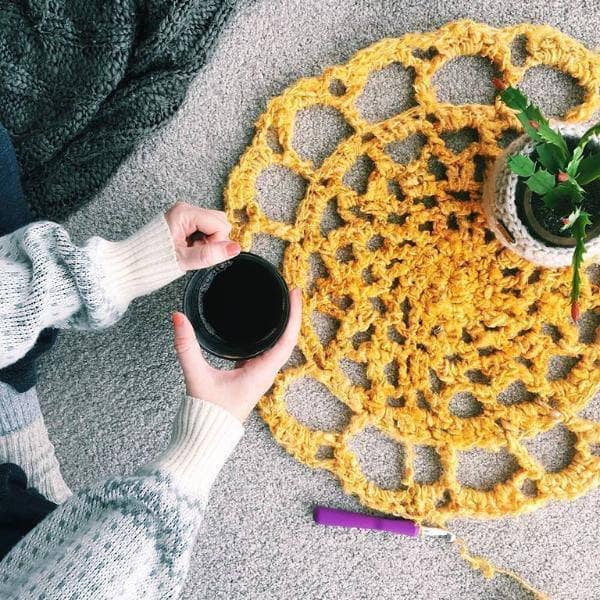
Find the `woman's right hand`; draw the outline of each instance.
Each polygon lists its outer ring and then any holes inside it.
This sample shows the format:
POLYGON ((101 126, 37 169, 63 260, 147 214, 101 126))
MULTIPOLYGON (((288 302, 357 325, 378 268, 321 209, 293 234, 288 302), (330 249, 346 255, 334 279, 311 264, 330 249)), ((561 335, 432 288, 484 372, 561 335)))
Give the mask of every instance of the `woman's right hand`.
POLYGON ((245 420, 261 397, 267 392, 280 368, 286 363, 296 343, 301 323, 301 308, 302 298, 300 289, 295 289, 290 292, 290 316, 288 324, 282 336, 274 347, 258 357, 245 361, 232 370, 222 370, 211 367, 205 359, 197 341, 194 329, 185 315, 179 312, 174 313, 172 317, 175 340, 175 348, 184 376, 188 395, 220 406, 228 411, 241 421, 245 420))

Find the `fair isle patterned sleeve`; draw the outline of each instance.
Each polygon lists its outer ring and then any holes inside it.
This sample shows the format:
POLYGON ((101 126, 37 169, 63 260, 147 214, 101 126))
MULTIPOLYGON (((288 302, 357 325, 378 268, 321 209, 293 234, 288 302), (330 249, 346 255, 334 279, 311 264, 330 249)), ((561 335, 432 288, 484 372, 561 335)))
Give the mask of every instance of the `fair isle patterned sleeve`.
POLYGON ((133 476, 111 478, 74 494, 17 544, 0 564, 0 596, 6 600, 88 598, 111 600, 161 600, 178 598, 185 579, 194 542, 213 481, 243 434, 242 424, 228 412, 216 405, 188 397, 183 400, 176 418, 169 447, 153 462, 143 467, 133 476))
POLYGON ((0 368, 14 363, 32 347, 42 329, 50 326, 62 328, 97 329, 111 325, 120 317, 134 298, 151 292, 169 283, 183 274, 178 265, 175 251, 167 222, 162 214, 126 240, 113 242, 97 237, 91 238, 83 248, 73 244, 68 234, 60 225, 49 222, 36 222, 0 238, 0 368))

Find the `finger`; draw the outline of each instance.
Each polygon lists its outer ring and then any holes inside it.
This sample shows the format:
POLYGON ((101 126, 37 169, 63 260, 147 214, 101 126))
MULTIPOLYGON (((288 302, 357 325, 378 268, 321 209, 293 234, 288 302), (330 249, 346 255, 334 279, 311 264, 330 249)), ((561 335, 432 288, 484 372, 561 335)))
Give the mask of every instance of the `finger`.
POLYGON ((302 303, 302 294, 300 289, 296 288, 290 292, 290 317, 284 333, 274 347, 262 355, 247 362, 244 368, 253 370, 257 368, 264 369, 273 377, 286 362, 289 358, 296 344, 301 325, 302 303))
POLYGON ((226 238, 231 230, 231 225, 223 212, 194 207, 188 212, 186 221, 190 230, 188 234, 196 230, 202 231, 208 236, 217 235, 226 238))
POLYGON ((186 316, 182 313, 176 312, 172 314, 172 319, 174 330, 174 345, 178 360, 181 366, 188 390, 190 389, 197 379, 201 378, 203 373, 210 368, 201 352, 193 327, 186 316))
POLYGON ((240 245, 236 242, 228 240, 219 242, 205 240, 204 242, 191 246, 180 251, 184 259, 186 269, 189 270, 206 268, 217 264, 232 258, 240 253, 241 249, 240 245))

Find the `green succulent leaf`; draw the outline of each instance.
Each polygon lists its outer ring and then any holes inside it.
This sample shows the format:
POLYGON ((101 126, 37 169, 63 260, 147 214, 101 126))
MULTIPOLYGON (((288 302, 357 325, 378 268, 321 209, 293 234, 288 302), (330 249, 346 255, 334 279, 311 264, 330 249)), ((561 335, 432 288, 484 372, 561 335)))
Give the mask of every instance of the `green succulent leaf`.
POLYGON ((600 123, 597 123, 589 128, 583 135, 579 141, 578 146, 583 150, 586 146, 590 139, 595 135, 600 134, 600 123))
POLYGON ((528 104, 528 99, 519 89, 512 86, 508 86, 500 95, 501 100, 510 108, 514 110, 524 111, 528 104))
POLYGON ((539 162, 548 170, 551 172, 556 173, 562 169, 563 162, 563 158, 559 150, 553 145, 545 143, 541 143, 536 146, 536 150, 539 162))
POLYGON ((581 200, 582 197, 580 191, 572 182, 568 181, 566 182, 561 182, 552 189, 543 195, 542 198, 545 205, 553 209, 560 209, 566 212, 572 209, 573 205, 581 200))
POLYGON ((561 157, 561 168, 566 164, 569 153, 566 143, 562 135, 555 131, 546 123, 541 122, 537 131, 538 135, 549 144, 551 144, 559 150, 561 157))
POLYGON ((539 135, 537 130, 533 128, 530 124, 530 120, 524 112, 516 112, 515 115, 521 124, 526 134, 533 140, 537 142, 543 142, 543 138, 539 135))
POLYGON ((535 173, 526 180, 526 184, 532 192, 540 195, 544 195, 551 191, 555 186, 555 176, 544 169, 538 169, 535 173))
POLYGON ((519 154, 508 157, 508 165, 512 172, 520 176, 529 177, 534 174, 536 166, 533 160, 527 156, 522 154, 519 154))
POLYGON ((577 177, 577 181, 582 185, 585 185, 599 178, 600 178, 600 152, 596 152, 588 156, 580 161, 577 177))
POLYGON ((582 210, 570 229, 572 235, 576 241, 576 245, 572 261, 572 274, 571 297, 571 301, 574 302, 578 300, 580 294, 581 278, 580 272, 583 261, 583 256, 585 252, 585 245, 586 227, 591 224, 590 214, 582 210))
POLYGON ((579 168, 579 166, 583 156, 583 149, 578 146, 574 150, 571 159, 567 165, 566 170, 569 176, 575 178, 577 175, 579 168))

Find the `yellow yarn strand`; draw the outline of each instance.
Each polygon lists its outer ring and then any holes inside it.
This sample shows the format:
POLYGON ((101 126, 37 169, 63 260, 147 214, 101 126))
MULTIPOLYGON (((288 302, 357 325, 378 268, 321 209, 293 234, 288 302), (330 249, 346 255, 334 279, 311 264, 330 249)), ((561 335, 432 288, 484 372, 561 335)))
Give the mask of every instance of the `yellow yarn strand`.
MULTIPOLYGON (((578 416, 600 384, 600 336, 583 342, 569 316, 570 269, 542 269, 506 250, 488 233, 481 209, 482 182, 475 165, 482 160, 488 167, 503 150, 499 141, 506 132, 520 130, 517 120, 499 103, 453 105, 439 101, 431 79, 451 59, 471 54, 489 58, 506 82, 516 86, 528 69, 543 64, 572 76, 584 91, 583 102, 569 111, 565 120, 586 120, 600 107, 600 56, 551 27, 527 24, 499 29, 468 21, 457 21, 430 33, 410 33, 398 39, 385 39, 357 53, 347 64, 328 68, 319 76, 300 80, 271 101, 257 123, 256 136, 231 173, 225 193, 226 206, 238 240, 247 250, 256 234, 266 234, 286 242, 282 273, 290 286, 304 291, 304 312, 299 346, 306 362, 281 371, 259 409, 278 442, 304 464, 329 470, 338 477, 344 489, 372 509, 440 525, 455 517, 491 518, 520 514, 554 500, 571 500, 600 483, 600 459, 592 450, 600 441, 600 424, 578 416), (367 121, 355 105, 371 74, 395 63, 413 70, 415 106, 380 122, 367 121), (285 397, 290 384, 305 376, 317 380, 350 409, 352 417, 343 431, 321 431, 304 426, 287 411, 285 397), (406 447, 407 466, 399 489, 385 489, 366 478, 348 442, 366 427, 375 427, 406 447), (353 130, 319 166, 299 155, 292 143, 297 112, 315 105, 336 108, 353 130), (292 224, 267 218, 257 199, 256 183, 261 172, 274 165, 290 169, 308 183, 292 224), (460 452, 475 448, 508 451, 519 465, 509 479, 486 491, 459 484, 456 475, 460 452), (559 424, 576 436, 571 463, 558 472, 547 472, 522 442, 559 424), (442 472, 435 483, 415 482, 412 460, 415 446, 431 446, 439 456, 442 472), (403 164, 396 163, 386 151, 388 144, 401 141, 416 133, 426 140, 418 158, 403 164), (368 157, 374 166, 363 194, 346 185, 345 175, 360 157, 368 157), (324 346, 311 323, 314 310, 339 321, 336 337, 324 346), (445 144, 444 134, 466 128, 475 130, 479 138, 457 153, 445 144), (480 405, 480 414, 462 418, 451 411, 453 397, 468 392, 480 405), (545 377, 552 356, 572 357, 577 362, 565 377, 550 381, 545 377), (339 364, 343 358, 364 365, 370 386, 366 389, 350 381, 339 364), (499 393, 520 380, 529 392, 527 400, 508 405, 497 400, 499 393), (320 232, 323 213, 333 200, 343 223, 327 233, 320 232), (511 63, 511 44, 519 36, 526 38, 527 58, 521 67, 511 63), (320 257, 328 273, 310 282, 310 257, 320 257), (445 166, 444 178, 429 171, 432 159, 445 166), (533 496, 521 488, 535 484, 533 496), (399 198, 390 182, 402 190, 399 198)), ((599 287, 584 276, 581 309, 600 314, 599 287)))

